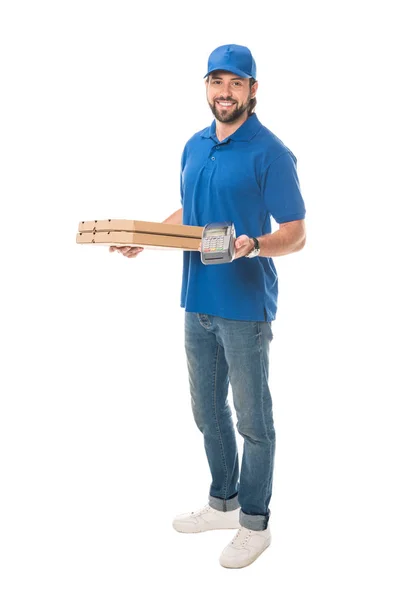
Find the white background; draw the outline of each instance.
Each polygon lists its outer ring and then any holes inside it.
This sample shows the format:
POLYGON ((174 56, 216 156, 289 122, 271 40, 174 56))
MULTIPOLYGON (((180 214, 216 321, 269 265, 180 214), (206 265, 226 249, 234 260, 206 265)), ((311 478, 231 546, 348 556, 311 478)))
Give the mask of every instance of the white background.
POLYGON ((175 2, 138 4, 120 1, 2 1, 0 17, 2 290, 1 299, 2 378, 0 434, 0 545, 1 599, 90 599, 252 597, 317 599, 398 598, 399 527, 398 356, 399 322, 397 216, 400 190, 397 179, 399 132, 394 2, 175 2), (210 482, 202 441, 191 415, 183 342, 183 311, 179 306, 182 254, 148 250, 132 261, 102 248, 77 246, 75 236, 80 219, 124 218, 160 221, 179 208, 179 162, 185 141, 213 120, 205 99, 203 79, 210 51, 225 42, 249 45, 257 61, 259 85, 257 115, 294 152, 307 209, 308 243, 302 252, 275 260, 280 277, 280 302, 271 351, 271 382, 277 438, 276 466, 271 511, 272 546, 250 567, 236 571, 221 569, 217 559, 234 532, 213 532, 192 536, 179 535, 170 527, 173 516, 205 505, 210 482))

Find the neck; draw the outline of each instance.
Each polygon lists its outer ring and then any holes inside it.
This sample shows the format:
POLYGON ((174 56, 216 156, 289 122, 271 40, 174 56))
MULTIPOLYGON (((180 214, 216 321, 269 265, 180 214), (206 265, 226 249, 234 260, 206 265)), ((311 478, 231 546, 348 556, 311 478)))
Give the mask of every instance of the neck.
POLYGON ((216 135, 219 141, 221 141, 225 139, 232 134, 247 120, 248 116, 247 110, 239 118, 239 119, 231 123, 227 123, 221 122, 216 119, 216 135))

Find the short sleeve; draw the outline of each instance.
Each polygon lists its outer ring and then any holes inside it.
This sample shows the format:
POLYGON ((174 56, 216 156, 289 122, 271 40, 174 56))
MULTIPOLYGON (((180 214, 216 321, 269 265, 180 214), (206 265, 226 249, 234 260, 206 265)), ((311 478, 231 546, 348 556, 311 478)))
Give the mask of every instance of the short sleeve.
POLYGON ((297 172, 296 163, 296 159, 292 153, 288 151, 276 158, 268 167, 263 183, 263 194, 265 205, 267 210, 278 224, 296 220, 304 219, 306 211, 304 201, 301 192, 297 172))

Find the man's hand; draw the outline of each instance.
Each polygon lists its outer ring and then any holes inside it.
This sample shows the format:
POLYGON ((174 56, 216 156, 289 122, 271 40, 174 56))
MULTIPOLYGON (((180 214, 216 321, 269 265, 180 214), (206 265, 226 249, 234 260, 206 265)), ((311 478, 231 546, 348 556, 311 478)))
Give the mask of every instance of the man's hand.
POLYGON ((118 251, 120 253, 129 258, 134 258, 139 254, 145 249, 142 247, 120 246, 110 246, 109 249, 110 252, 118 251))
POLYGON ((254 241, 246 235, 242 235, 235 239, 235 259, 243 257, 250 253, 254 248, 254 241))

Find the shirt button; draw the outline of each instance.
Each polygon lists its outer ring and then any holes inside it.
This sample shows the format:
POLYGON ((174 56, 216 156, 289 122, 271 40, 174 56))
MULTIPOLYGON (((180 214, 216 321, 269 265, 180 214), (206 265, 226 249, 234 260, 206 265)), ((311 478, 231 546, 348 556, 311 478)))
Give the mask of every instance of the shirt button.
POLYGON ((212 158, 211 156, 211 160, 215 160, 215 159, 214 155, 212 158))

